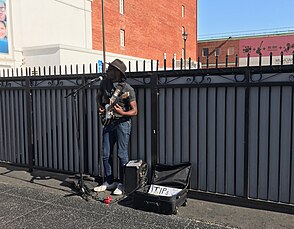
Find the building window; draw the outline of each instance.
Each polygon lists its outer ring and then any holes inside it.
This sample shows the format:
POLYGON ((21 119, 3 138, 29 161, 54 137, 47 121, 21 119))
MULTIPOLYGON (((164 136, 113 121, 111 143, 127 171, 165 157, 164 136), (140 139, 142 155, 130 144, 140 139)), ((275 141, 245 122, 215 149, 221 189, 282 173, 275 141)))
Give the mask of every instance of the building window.
POLYGON ((184 48, 182 48, 182 59, 184 59, 184 52, 185 52, 184 48))
POLYGON ((183 26, 182 26, 182 33, 183 35, 185 31, 185 27, 183 26))
POLYGON ((185 16, 185 7, 186 6, 182 5, 182 18, 186 17, 185 16))
POLYGON ((164 56, 164 60, 166 60, 167 56, 167 54, 165 53, 162 55, 164 56))
POLYGON ((235 51, 234 53, 234 47, 229 47, 227 51, 227 55, 234 55, 235 51))
POLYGON ((120 14, 124 14, 124 0, 120 0, 120 14))
POLYGON ((203 48, 202 51, 202 55, 203 57, 207 57, 209 52, 209 49, 207 48, 203 48))
POLYGON ((216 48, 215 51, 215 56, 219 56, 219 48, 216 48))
POLYGON ((122 30, 121 28, 120 33, 120 46, 123 47, 125 46, 125 30, 122 30))

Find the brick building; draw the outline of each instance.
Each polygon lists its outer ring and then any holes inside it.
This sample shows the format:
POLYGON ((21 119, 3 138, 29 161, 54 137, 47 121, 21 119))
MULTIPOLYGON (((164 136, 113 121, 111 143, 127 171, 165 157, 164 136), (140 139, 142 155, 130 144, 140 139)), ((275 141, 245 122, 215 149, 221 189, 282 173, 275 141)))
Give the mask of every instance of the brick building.
MULTIPOLYGON (((5 69, 29 67, 45 67, 79 65, 85 64, 86 72, 90 72, 89 65, 95 66, 98 61, 103 59, 102 38, 102 31, 101 0, 28 0, 24 1, 14 0, 0 0, 0 6, 5 17, 2 25, 5 36, 0 37, 0 70, 5 69)), ((174 56, 179 60, 182 56, 183 42, 182 33, 184 29, 188 36, 186 44, 187 49, 186 56, 196 60, 196 24, 197 1, 182 0, 178 1, 174 0, 152 1, 144 0, 140 1, 130 0, 126 1, 120 0, 104 0, 105 18, 106 61, 110 62, 115 58, 121 58, 126 64, 130 61, 133 71, 137 60, 140 67, 146 59, 146 70, 150 70, 150 60, 160 60, 161 66, 165 55, 169 64, 174 56)))
MULTIPOLYGON (((178 60, 184 56, 184 41, 182 35, 184 31, 188 34, 186 42, 186 59, 190 58, 196 62, 197 26, 197 1, 181 0, 163 0, 159 1, 141 0, 142 1, 130 0, 126 1, 120 0, 109 0, 104 2, 104 16, 105 38, 105 49, 107 53, 118 54, 136 58, 159 60, 161 67, 166 56, 168 66, 170 66, 174 57, 178 60)), ((102 13, 101 7, 102 3, 98 0, 92 1, 92 25, 93 29, 92 33, 93 47, 94 50, 102 50, 102 13)))
POLYGON ((265 35, 250 37, 238 37, 234 38, 218 39, 206 40, 198 41, 198 56, 200 59, 201 64, 203 68, 207 68, 207 56, 209 69, 216 66, 216 56, 218 56, 218 67, 225 67, 227 62, 227 67, 235 66, 236 62, 236 55, 238 55, 238 66, 247 66, 248 53, 250 56, 250 66, 255 66, 260 64, 260 54, 262 57, 261 65, 270 65, 270 53, 272 53, 272 64, 277 65, 281 63, 281 53, 283 53, 283 64, 292 64, 293 60, 294 42, 294 36, 293 32, 288 34, 277 34, 265 35))

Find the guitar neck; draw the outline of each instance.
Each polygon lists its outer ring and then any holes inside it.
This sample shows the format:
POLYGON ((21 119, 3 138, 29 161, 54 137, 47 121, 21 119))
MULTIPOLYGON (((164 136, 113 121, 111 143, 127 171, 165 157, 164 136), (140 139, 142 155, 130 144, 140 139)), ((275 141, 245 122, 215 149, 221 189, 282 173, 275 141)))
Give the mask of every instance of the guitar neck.
POLYGON ((127 98, 129 95, 129 93, 128 92, 124 93, 124 94, 117 97, 114 101, 114 102, 109 105, 108 106, 106 110, 109 111, 111 111, 116 104, 121 101, 125 98, 127 98))
POLYGON ((111 111, 118 102, 118 99, 115 101, 107 107, 107 111, 111 111))

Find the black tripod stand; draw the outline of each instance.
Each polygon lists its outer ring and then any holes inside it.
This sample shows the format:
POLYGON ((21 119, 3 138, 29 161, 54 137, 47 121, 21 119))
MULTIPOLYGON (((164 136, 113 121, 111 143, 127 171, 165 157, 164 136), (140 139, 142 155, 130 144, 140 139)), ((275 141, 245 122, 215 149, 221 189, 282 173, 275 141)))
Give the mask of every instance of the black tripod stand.
POLYGON ((88 175, 83 174, 83 170, 82 166, 83 156, 81 151, 79 141, 80 143, 80 131, 78 119, 78 99, 77 101, 78 93, 79 91, 94 83, 94 82, 102 80, 103 78, 101 75, 100 77, 93 79, 86 83, 80 86, 79 88, 75 89, 70 93, 65 96, 65 98, 67 98, 72 95, 73 99, 74 115, 74 119, 76 126, 76 133, 77 147, 79 158, 79 174, 75 175, 74 178, 78 181, 73 183, 75 184, 75 185, 78 190, 79 194, 84 199, 88 201, 88 197, 90 194, 90 190, 85 185, 84 180, 92 181, 96 180, 88 175))

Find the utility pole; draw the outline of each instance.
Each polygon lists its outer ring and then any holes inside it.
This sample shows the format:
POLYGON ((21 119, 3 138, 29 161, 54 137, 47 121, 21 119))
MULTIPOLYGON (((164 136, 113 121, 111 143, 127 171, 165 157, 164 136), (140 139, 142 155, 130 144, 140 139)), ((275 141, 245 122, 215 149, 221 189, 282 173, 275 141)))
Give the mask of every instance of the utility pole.
POLYGON ((229 37, 222 43, 218 46, 212 51, 207 55, 207 57, 211 56, 216 50, 224 45, 228 40, 232 38, 231 36, 229 37))
POLYGON ((106 71, 106 62, 105 47, 105 38, 104 23, 104 0, 101 0, 102 6, 102 44, 103 48, 102 46, 103 52, 103 68, 102 70, 104 74, 106 71))
POLYGON ((218 49, 228 42, 228 40, 232 38, 231 36, 229 37, 222 43, 213 49, 214 50, 209 53, 208 54, 206 57, 206 68, 209 68, 208 60, 211 55, 216 52, 217 48, 218 49))

